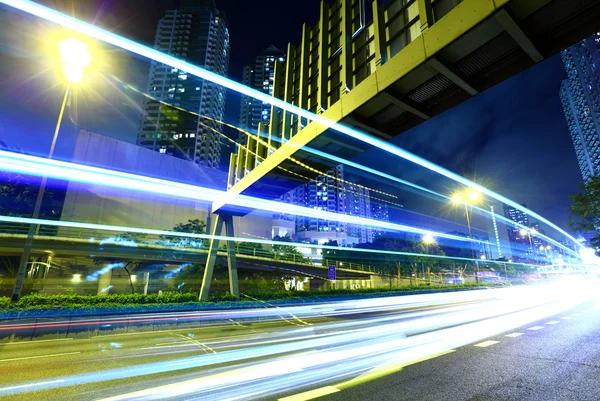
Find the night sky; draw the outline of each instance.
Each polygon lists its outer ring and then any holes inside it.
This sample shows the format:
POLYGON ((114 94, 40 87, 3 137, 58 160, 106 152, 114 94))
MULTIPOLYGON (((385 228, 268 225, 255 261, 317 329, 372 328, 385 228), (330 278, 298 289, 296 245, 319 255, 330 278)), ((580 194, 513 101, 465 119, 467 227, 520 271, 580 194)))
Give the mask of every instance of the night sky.
MULTIPOLYGON (((401 135, 394 140, 395 144, 482 184, 530 208, 563 227, 567 227, 569 202, 567 197, 578 189, 581 179, 558 96, 560 83, 565 74, 560 58, 556 56, 544 62, 401 135)), ((13 147, 18 146, 30 152, 43 154, 49 147, 52 131, 64 89, 56 80, 56 72, 49 69, 39 50, 52 27, 0 5, 0 23, 4 26, 0 35, 0 108, 0 140, 13 147)), ((285 51, 288 42, 299 43, 302 22, 314 23, 318 20, 319 0, 290 0, 285 2, 285 18, 280 18, 282 2, 275 0, 255 0, 250 3, 237 0, 217 0, 217 6, 225 12, 229 26, 232 46, 229 76, 239 81, 242 67, 252 62, 254 57, 271 44, 285 51)), ((57 151, 58 157, 68 158, 78 126, 134 143, 139 119, 139 96, 129 92, 129 99, 113 88, 107 89, 106 82, 95 81, 90 83, 95 93, 78 93, 77 113, 72 112, 62 129, 57 151), (97 107, 99 97, 116 107, 97 107)), ((118 0, 57 0, 40 2, 146 44, 152 44, 157 21, 167 9, 176 8, 180 1, 118 0)), ((448 191, 453 190, 449 184, 405 163, 398 163, 390 157, 373 152, 362 156, 359 160, 368 160, 371 167, 429 186, 443 187, 448 191)), ((140 88, 145 88, 148 64, 147 60, 137 60, 112 49, 103 49, 112 68, 122 80, 140 88)), ((237 124, 239 109, 239 97, 229 95, 227 107, 227 120, 237 124)), ((407 208, 414 206, 410 197, 404 200, 407 208)))

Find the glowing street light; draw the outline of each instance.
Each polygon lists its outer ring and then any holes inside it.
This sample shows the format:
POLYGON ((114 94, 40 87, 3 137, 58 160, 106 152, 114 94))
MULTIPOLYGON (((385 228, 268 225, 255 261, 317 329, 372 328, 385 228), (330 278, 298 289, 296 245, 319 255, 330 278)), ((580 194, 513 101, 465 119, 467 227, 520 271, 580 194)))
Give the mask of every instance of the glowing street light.
POLYGON ((61 41, 58 46, 61 59, 63 65, 63 71, 69 83, 79 83, 83 78, 83 70, 88 67, 92 59, 92 58, 87 45, 77 39, 72 38, 61 41))
POLYGON ((472 190, 470 190, 467 194, 467 200, 471 202, 472 203, 477 201, 480 197, 480 193, 476 191, 472 190))
MULTIPOLYGON (((67 85, 55 129, 53 138, 47 159, 52 159, 64 113, 72 84, 80 83, 83 78, 83 70, 88 67, 92 59, 87 45, 77 39, 71 38, 61 41, 58 45, 58 49, 63 67, 63 71, 67 80, 67 85)), ((38 229, 38 225, 31 225, 29 229, 28 233, 16 278, 11 301, 16 302, 20 297, 25 278, 32 245, 34 237, 38 229)), ((43 175, 40 185, 32 216, 36 220, 39 216, 47 182, 47 177, 43 175)))
POLYGON ((424 235, 422 238, 422 242, 427 245, 430 245, 435 243, 436 241, 434 237, 430 235, 424 235))
POLYGON ((464 199, 463 195, 459 193, 457 193, 453 195, 452 198, 451 197, 453 203, 458 204, 463 203, 464 199))

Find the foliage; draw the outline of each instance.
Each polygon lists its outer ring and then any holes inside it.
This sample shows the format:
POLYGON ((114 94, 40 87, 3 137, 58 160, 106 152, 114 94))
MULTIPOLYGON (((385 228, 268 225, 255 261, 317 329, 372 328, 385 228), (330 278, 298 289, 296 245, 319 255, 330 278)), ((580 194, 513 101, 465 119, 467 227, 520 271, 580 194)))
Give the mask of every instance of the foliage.
POLYGON ((134 241, 138 243, 142 242, 147 238, 147 234, 143 233, 133 232, 128 232, 120 235, 119 236, 120 239, 128 241, 134 241))
MULTIPOLYGON (((4 215, 26 217, 31 217, 33 213, 34 207, 38 193, 40 183, 38 178, 27 177, 23 175, 11 173, 0 173, 0 214, 4 215)), ((59 219, 66 191, 62 188, 58 181, 48 180, 45 191, 42 206, 40 210, 40 218, 54 220, 59 219)))
MULTIPOLYGON (((179 223, 174 226, 172 231, 177 232, 183 233, 204 234, 206 233, 206 224, 204 221, 197 219, 190 219, 185 223, 179 223)), ((182 246, 191 246, 195 247, 199 246, 203 248, 208 247, 208 240, 189 237, 171 236, 161 236, 162 239, 172 242, 175 242, 182 246)))
POLYGON ((389 296, 420 293, 466 290, 503 285, 502 283, 490 283, 486 284, 471 284, 440 286, 427 286, 369 289, 345 289, 313 292, 307 291, 291 291, 267 289, 260 289, 242 294, 242 300, 237 300, 229 294, 212 295, 209 302, 198 302, 198 293, 186 293, 166 292, 161 295, 155 294, 118 294, 105 296, 61 295, 42 295, 36 294, 23 296, 17 303, 12 303, 9 297, 0 297, 0 310, 5 312, 14 311, 31 311, 35 312, 66 311, 70 313, 81 313, 87 310, 93 313, 100 312, 104 309, 114 312, 128 312, 158 310, 165 311, 190 310, 214 307, 218 308, 239 307, 254 307, 262 305, 266 302, 273 304, 282 303, 306 302, 307 298, 320 303, 325 299, 389 296))
MULTIPOLYGON (((291 245, 282 245, 278 244, 272 246, 275 257, 282 260, 293 260, 297 262, 307 263, 311 260, 305 257, 295 246, 291 245)), ((282 242, 292 242, 292 239, 287 234, 286 237, 276 236, 272 239, 275 241, 282 242)))
POLYGON ((572 203, 570 211, 571 217, 570 224, 573 229, 582 232, 592 232, 596 235, 590 240, 590 244, 595 250, 600 257, 600 176, 594 176, 586 183, 582 185, 581 191, 570 197, 572 203))
MULTIPOLYGON (((414 273, 416 266, 422 264, 430 270, 437 271, 441 270, 443 266, 440 258, 433 258, 425 256, 426 254, 435 255, 445 255, 444 251, 436 244, 426 244, 399 236, 389 235, 385 236, 379 236, 371 243, 357 244, 354 248, 403 252, 410 254, 423 254, 423 256, 417 255, 400 255, 371 252, 357 252, 341 247, 337 249, 329 249, 323 250, 323 263, 327 264, 333 261, 346 263, 360 264, 370 266, 381 272, 389 274, 414 273)), ((331 241, 325 245, 338 247, 338 243, 335 241, 331 241)))
POLYGON ((264 250, 263 245, 259 243, 249 242, 241 242, 235 245, 238 252, 239 253, 260 256, 265 254, 264 250))

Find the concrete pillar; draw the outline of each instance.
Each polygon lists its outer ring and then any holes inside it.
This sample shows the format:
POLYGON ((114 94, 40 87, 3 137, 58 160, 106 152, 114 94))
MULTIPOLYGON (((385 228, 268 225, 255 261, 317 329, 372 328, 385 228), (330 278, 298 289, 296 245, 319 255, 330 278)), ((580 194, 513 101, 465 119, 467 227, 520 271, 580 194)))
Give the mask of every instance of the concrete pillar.
POLYGON ((112 274, 112 269, 111 269, 99 276, 98 281, 98 295, 106 295, 110 294, 108 289, 111 284, 112 274), (106 289, 105 291, 102 290, 106 289))

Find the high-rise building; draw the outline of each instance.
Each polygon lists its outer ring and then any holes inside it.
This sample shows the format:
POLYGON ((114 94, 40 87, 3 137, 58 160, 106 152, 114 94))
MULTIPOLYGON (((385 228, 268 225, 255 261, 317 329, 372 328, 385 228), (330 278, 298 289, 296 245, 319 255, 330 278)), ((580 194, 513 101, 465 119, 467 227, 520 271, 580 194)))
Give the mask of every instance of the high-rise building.
POLYGON ((600 171, 600 56, 599 52, 600 42, 600 32, 562 51, 561 55, 567 74, 567 80, 563 81, 560 90, 560 97, 583 179, 587 181, 600 171))
MULTIPOLYGON (((372 219, 371 201, 370 203, 370 190, 364 187, 350 183, 343 183, 345 195, 345 205, 346 213, 352 215, 372 219)), ((364 225, 348 224, 347 227, 347 233, 350 238, 356 238, 358 243, 369 243, 373 241, 373 227, 364 225)))
MULTIPOLYGON (((143 106, 137 142, 141 146, 159 152, 194 161, 199 164, 211 167, 217 167, 220 160, 222 127, 212 119, 222 120, 225 106, 225 88, 208 81, 193 76, 184 71, 152 61, 147 84, 147 91, 155 100, 145 98, 143 106), (189 110, 195 114, 184 112, 166 105, 160 101, 189 110), (198 117, 195 113, 209 118, 198 117)), ((230 51, 229 33, 224 14, 215 8, 214 0, 185 1, 180 9, 167 11, 164 17, 158 23, 154 47, 161 51, 203 67, 220 75, 227 75, 230 51)))
MULTIPOLYGON (((389 222, 389 209, 387 205, 379 202, 371 201, 371 218, 378 221, 389 222)), ((374 239, 387 233, 387 231, 381 228, 375 227, 374 226, 372 235, 374 239)))
MULTIPOLYGON (((345 214, 367 218, 371 218, 371 212, 370 191, 362 186, 347 182, 344 178, 344 166, 340 165, 330 170, 311 181, 298 187, 281 197, 279 201, 296 205, 334 213, 345 214)), ((309 217, 284 214, 274 215, 274 231, 281 232, 286 230, 286 221, 295 220, 295 238, 300 241, 305 241, 313 243, 324 243, 330 241, 337 241, 341 246, 353 245, 359 243, 373 242, 373 228, 365 225, 350 224, 338 221, 309 217)))
MULTIPOLYGON (((242 83, 266 94, 273 95, 273 91, 275 63, 285 61, 285 53, 271 45, 255 58, 254 64, 245 66, 243 70, 242 79, 242 83)), ((246 96, 242 96, 240 107, 240 127, 254 133, 258 131, 259 123, 268 124, 270 120, 271 106, 259 100, 246 96)), ((239 138, 239 143, 246 143, 245 135, 241 134, 239 138)))
POLYGON ((490 245, 489 250, 491 258, 495 260, 502 258, 509 260, 512 256, 512 252, 509 239, 510 227, 507 226, 503 220, 499 218, 498 213, 500 211, 501 205, 497 203, 489 205, 491 218, 488 221, 488 234, 490 245))
MULTIPOLYGON (((526 227, 530 227, 529 219, 528 215, 520 210, 512 206, 504 205, 504 214, 506 218, 514 222, 526 227)), ((508 237, 511 242, 519 243, 523 243, 524 238, 521 234, 522 228, 515 226, 509 226, 508 229, 508 237)), ((528 242, 527 238, 524 240, 528 242)), ((527 205, 521 205, 525 207, 527 205)))

